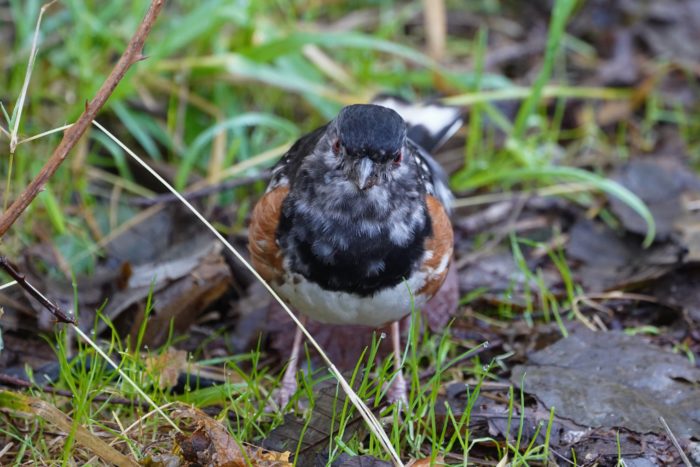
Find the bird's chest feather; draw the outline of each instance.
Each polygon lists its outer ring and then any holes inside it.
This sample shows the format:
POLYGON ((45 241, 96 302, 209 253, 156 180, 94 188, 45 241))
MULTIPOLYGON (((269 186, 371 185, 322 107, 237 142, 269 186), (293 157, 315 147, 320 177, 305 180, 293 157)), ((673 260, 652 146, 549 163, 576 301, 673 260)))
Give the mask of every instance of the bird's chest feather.
POLYGON ((284 279, 277 288, 278 292, 296 309, 317 321, 332 324, 360 324, 377 328, 398 320, 409 314, 414 306, 418 309, 424 305, 428 297, 424 295, 415 295, 411 292, 421 289, 426 282, 426 273, 419 271, 412 275, 410 279, 400 283, 382 288, 371 295, 361 296, 354 293, 327 290, 314 281, 308 279, 301 274, 286 269, 284 279))
POLYGON ((389 190, 378 188, 361 194, 349 187, 335 185, 334 189, 323 193, 323 187, 290 195, 284 202, 277 237, 283 256, 285 273, 290 276, 287 282, 300 289, 303 282, 309 283, 302 295, 306 295, 309 301, 317 302, 322 298, 310 299, 314 292, 309 288, 313 285, 322 291, 345 293, 358 299, 376 299, 383 291, 392 290, 401 283, 402 289, 395 292, 402 296, 407 290, 403 282, 410 279, 424 255, 424 241, 432 232, 424 201, 418 192, 400 199, 394 198, 389 190))

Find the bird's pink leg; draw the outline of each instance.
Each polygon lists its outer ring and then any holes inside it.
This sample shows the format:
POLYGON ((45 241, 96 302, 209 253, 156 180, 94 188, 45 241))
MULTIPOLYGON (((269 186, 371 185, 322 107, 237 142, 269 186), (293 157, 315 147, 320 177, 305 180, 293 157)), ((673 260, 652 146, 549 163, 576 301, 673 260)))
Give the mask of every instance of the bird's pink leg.
POLYGON ((402 351, 400 336, 400 321, 396 321, 391 324, 391 335, 395 369, 397 373, 387 393, 387 397, 390 402, 395 402, 407 406, 408 402, 408 387, 401 368, 401 349, 402 351))
MULTIPOLYGON (((285 371, 279 387, 273 397, 277 403, 280 409, 285 407, 297 389, 297 382, 296 375, 298 368, 299 355, 303 336, 300 326, 295 326, 295 333, 291 352, 288 365, 285 371)), ((303 326, 306 321, 305 316, 300 316, 300 320, 303 326)))

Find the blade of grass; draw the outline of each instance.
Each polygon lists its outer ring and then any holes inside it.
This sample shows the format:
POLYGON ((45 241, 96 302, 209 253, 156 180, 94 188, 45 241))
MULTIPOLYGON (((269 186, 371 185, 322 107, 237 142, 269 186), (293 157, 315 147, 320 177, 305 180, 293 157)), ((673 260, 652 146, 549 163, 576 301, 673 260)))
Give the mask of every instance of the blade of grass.
POLYGON ((45 11, 57 1, 53 0, 42 6, 36 23, 29 60, 27 66, 25 77, 18 101, 13 111, 12 120, 12 124, 10 140, 10 153, 14 154, 18 141, 18 135, 22 112, 35 62, 38 51, 38 41, 41 22, 45 11))
MULTIPOLYGON (((570 98, 604 100, 625 100, 633 97, 633 90, 622 88, 598 87, 585 87, 554 85, 550 85, 541 87, 540 94, 540 98, 570 98)), ((441 102, 447 105, 462 106, 467 106, 479 103, 492 102, 529 98, 535 91, 534 87, 511 86, 502 89, 488 90, 484 90, 457 95, 441 99, 441 102)))
POLYGON ((266 62, 293 52, 299 52, 307 45, 311 44, 331 48, 347 48, 369 50, 386 53, 409 60, 419 65, 431 68, 436 65, 432 59, 410 47, 356 32, 331 33, 325 32, 294 32, 283 37, 265 42, 264 44, 241 50, 240 54, 260 62, 266 62))
POLYGON ((342 94, 323 84, 298 75, 292 76, 282 72, 277 66, 257 62, 238 53, 229 53, 211 56, 195 57, 187 57, 176 60, 163 60, 153 66, 158 71, 167 71, 219 69, 224 70, 234 78, 259 82, 282 89, 294 92, 314 94, 341 103, 354 103, 360 101, 357 97, 342 94))
POLYGON ((647 206, 637 195, 617 182, 578 168, 572 167, 549 166, 545 167, 522 168, 499 172, 493 171, 465 177, 457 177, 453 183, 461 189, 467 189, 479 187, 496 182, 513 182, 527 180, 545 180, 549 178, 561 178, 589 183, 598 189, 619 199, 624 202, 644 220, 647 226, 647 232, 643 242, 644 247, 650 246, 655 236, 655 221, 647 206))
POLYGON ((63 212, 58 201, 54 195, 52 190, 47 186, 44 191, 43 190, 37 198, 43 203, 50 221, 56 233, 60 235, 66 233, 66 223, 63 212))
POLYGON ((424 22, 426 31, 427 47, 431 58, 437 61, 441 60, 444 56, 446 47, 447 25, 446 9, 444 0, 423 0, 424 18, 424 22))
POLYGON ((686 467, 692 467, 690 460, 685 453, 682 448, 676 437, 667 423, 663 416, 658 416, 659 420, 662 424, 668 436, 671 440, 674 446, 677 450, 683 462, 686 467))
MULTIPOLYGON (((2 101, 0 101, 0 109, 5 120, 8 126, 8 129, 11 124, 11 119, 2 101)), ((8 138, 12 137, 11 136, 9 131, 3 127, 0 126, 1 129, 2 127, 2 132, 7 135, 8 138)))
POLYGON ((17 144, 18 146, 25 143, 45 137, 58 132, 63 131, 71 127, 73 124, 68 124, 41 133, 21 140, 17 144))
MULTIPOLYGON (((143 121, 143 116, 133 111, 123 102, 116 101, 111 104, 111 108, 123 124, 128 132, 144 149, 151 158, 155 159, 159 159, 159 149, 151 132, 147 131, 146 126, 143 121)), ((148 118, 153 118, 149 116, 148 118)))
MULTIPOLYGON (((58 321, 68 324, 76 334, 77 334, 105 360, 125 381, 133 387, 135 391, 165 419, 176 431, 181 432, 180 428, 165 414, 162 410, 126 373, 122 368, 118 365, 88 336, 77 326, 76 316, 72 312, 66 313, 57 305, 52 301, 46 297, 37 289, 27 281, 25 277, 20 273, 14 267, 4 256, 0 256, 0 263, 3 269, 17 281, 23 288, 52 314, 58 321)), ((77 303, 77 291, 74 281, 75 299, 75 303, 77 303)), ((77 388, 72 388, 73 392, 77 394, 77 388)), ((67 356, 67 351, 62 353, 67 356)))
POLYGON ((455 199, 452 204, 453 209, 472 206, 477 206, 487 204, 492 204, 504 201, 512 200, 523 197, 545 197, 588 192, 595 190, 595 186, 591 184, 582 182, 580 183, 566 183, 528 190, 484 194, 455 199))
MULTIPOLYGON (((14 163, 14 157, 18 142, 19 124, 20 126, 22 112, 26 98, 29 84, 38 52, 38 41, 41 22, 45 11, 57 0, 53 0, 41 8, 36 24, 27 68, 23 84, 20 92, 18 101, 13 110, 13 115, 8 121, 10 128, 9 139, 10 137, 10 150, 6 183, 3 200, 3 211, 7 211, 7 207, 10 197, 10 189, 14 163)), ((7 117, 4 107, 3 111, 7 117)))
POLYGON ((541 70, 533 85, 531 94, 524 102, 517 115, 512 136, 515 140, 521 140, 524 136, 528 119, 539 103, 542 95, 542 91, 545 85, 550 79, 555 61, 558 54, 560 45, 568 19, 572 12, 577 2, 576 0, 558 0, 554 4, 543 65, 541 70))
POLYGON ((325 53, 321 48, 314 44, 308 44, 303 49, 304 56, 310 61, 323 73, 330 79, 332 79, 347 90, 352 92, 357 86, 353 76, 349 73, 344 68, 325 53))
POLYGON ((167 414, 137 385, 135 381, 126 374, 111 358, 88 336, 76 325, 71 325, 74 331, 89 345, 117 371, 121 377, 131 385, 134 389, 149 405, 153 406, 155 411, 165 419, 178 433, 182 432, 181 430, 167 414))
MULTIPOLYGON (((469 125, 467 130, 468 134, 464 151, 464 165, 467 167, 473 167, 476 160, 476 154, 484 149, 482 125, 483 105, 477 103, 470 111, 469 125)), ((474 77, 475 81, 473 89, 475 94, 480 94, 484 67, 484 58, 486 53, 487 43, 487 30, 481 27, 478 31, 474 46, 474 77)))
POLYGON ((145 41, 153 26, 157 17, 164 5, 164 0, 152 0, 141 22, 118 61, 91 101, 86 106, 80 117, 65 133, 61 141, 43 167, 8 208, 0 215, 0 237, 6 233, 26 209, 47 182, 56 172, 66 158, 71 149, 75 146, 94 118, 111 95, 130 67, 143 58, 142 52, 145 41))
POLYGON ((175 179, 175 187, 179 189, 183 188, 187 180, 187 178, 199 155, 201 150, 213 139, 219 134, 232 129, 253 126, 263 126, 275 129, 280 133, 289 135, 291 139, 295 139, 298 134, 298 129, 292 122, 272 115, 251 112, 228 119, 216 124, 202 133, 195 139, 186 152, 183 159, 179 165, 175 179))

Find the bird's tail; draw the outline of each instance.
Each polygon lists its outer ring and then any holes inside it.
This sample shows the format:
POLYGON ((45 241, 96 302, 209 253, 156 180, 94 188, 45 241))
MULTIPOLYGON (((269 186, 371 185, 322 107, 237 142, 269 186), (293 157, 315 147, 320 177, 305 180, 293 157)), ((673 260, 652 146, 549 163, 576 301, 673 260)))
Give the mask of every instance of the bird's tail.
POLYGON ((456 133, 463 123, 462 114, 459 108, 442 105, 436 102, 414 103, 393 95, 379 95, 373 99, 372 103, 390 108, 398 113, 408 123, 408 137, 427 152, 431 154, 456 133))

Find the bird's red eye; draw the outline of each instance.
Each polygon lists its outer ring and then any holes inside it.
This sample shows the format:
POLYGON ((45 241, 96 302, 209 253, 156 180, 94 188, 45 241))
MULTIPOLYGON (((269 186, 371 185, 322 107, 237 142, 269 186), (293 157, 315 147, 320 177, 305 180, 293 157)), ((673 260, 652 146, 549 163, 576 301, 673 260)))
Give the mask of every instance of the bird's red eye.
POLYGON ((393 162, 396 164, 400 164, 402 160, 403 156, 402 150, 400 148, 394 155, 393 162))
POLYGON ((341 143, 339 139, 336 139, 333 144, 332 147, 333 152, 337 155, 340 153, 341 147, 341 143))

